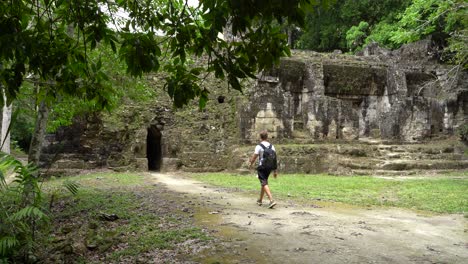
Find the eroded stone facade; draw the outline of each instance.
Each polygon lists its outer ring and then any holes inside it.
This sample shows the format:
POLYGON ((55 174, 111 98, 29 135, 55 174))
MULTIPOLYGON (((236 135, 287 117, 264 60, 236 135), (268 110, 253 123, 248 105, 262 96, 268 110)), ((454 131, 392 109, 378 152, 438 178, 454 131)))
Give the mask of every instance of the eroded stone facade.
POLYGON ((462 71, 454 71, 454 66, 442 65, 424 55, 431 51, 430 41, 423 41, 418 43, 406 46, 396 51, 390 51, 371 46, 364 50, 360 56, 329 54, 321 54, 310 52, 297 52, 290 58, 283 59, 279 67, 271 71, 260 74, 256 85, 252 88, 248 104, 241 113, 242 137, 249 140, 256 140, 259 129, 264 128, 272 131, 277 140, 296 140, 300 142, 313 142, 319 140, 374 138, 410 142, 418 141, 441 135, 452 135, 457 128, 468 121, 468 94, 467 73, 462 71), (268 112, 269 118, 258 118, 268 112))

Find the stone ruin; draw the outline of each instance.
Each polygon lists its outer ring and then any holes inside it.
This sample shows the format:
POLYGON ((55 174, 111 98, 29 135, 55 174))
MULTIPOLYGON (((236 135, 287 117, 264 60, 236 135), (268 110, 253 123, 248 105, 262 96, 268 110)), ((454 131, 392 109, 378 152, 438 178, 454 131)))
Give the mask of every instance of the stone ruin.
MULTIPOLYGON (((71 127, 61 129, 49 137, 41 159, 50 172, 57 173, 64 171, 103 168, 118 170, 141 170, 228 171, 244 170, 260 130, 268 130, 279 152, 280 169, 285 172, 367 174, 381 171, 401 173, 405 171, 430 170, 462 170, 468 168, 468 148, 457 139, 456 129, 468 123, 468 93, 467 72, 437 62, 429 40, 403 46, 400 50, 390 51, 371 44, 356 56, 337 54, 324 54, 294 50, 292 57, 282 59, 278 67, 267 72, 260 73, 257 80, 246 85, 245 96, 228 90, 224 82, 210 80, 211 99, 205 110, 199 111, 195 104, 180 110, 172 110, 169 98, 162 96, 156 98, 152 105, 122 105, 120 112, 107 117, 101 114, 78 118, 71 127)), ((154 81, 156 87, 162 83, 162 78, 147 76, 154 81)))
POLYGON ((370 46, 363 51, 361 56, 353 56, 304 52, 295 52, 293 56, 282 60, 278 68, 260 75, 250 101, 241 113, 242 138, 252 140, 257 139, 257 132, 264 129, 269 130, 278 140, 291 139, 310 143, 320 140, 331 140, 335 139, 354 140, 366 138, 412 142, 430 139, 442 135, 451 135, 468 120, 468 85, 466 72, 454 72, 454 66, 444 66, 421 55, 430 52, 430 41, 424 41, 411 45, 407 45, 396 51, 390 51, 370 46))

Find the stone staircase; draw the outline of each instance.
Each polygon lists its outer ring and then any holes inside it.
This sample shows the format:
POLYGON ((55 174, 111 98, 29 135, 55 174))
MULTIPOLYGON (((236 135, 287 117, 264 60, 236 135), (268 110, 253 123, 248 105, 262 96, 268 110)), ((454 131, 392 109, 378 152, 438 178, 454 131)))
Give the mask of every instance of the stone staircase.
POLYGON ((370 167, 353 170, 353 174, 380 175, 408 175, 420 173, 429 173, 468 170, 468 149, 460 144, 451 145, 439 144, 416 144, 412 145, 377 145, 377 151, 373 153, 375 155, 374 162, 370 167))
POLYGON ((98 156, 90 154, 85 155, 77 153, 62 153, 58 154, 42 153, 41 156, 41 171, 46 175, 56 176, 73 175, 78 175, 84 171, 100 169, 102 168, 104 163, 98 161, 98 156), (47 160, 47 162, 54 161, 49 167, 43 160, 47 160))
POLYGON ((342 157, 339 163, 344 170, 350 169, 352 174, 375 175, 408 175, 415 174, 468 170, 468 148, 462 144, 442 142, 434 144, 411 144, 407 145, 393 144, 375 144, 375 148, 371 148, 366 157, 356 158, 342 157))
POLYGON ((457 171, 468 171, 468 147, 456 140, 446 140, 423 143, 411 144, 400 144, 379 141, 371 142, 353 142, 302 144, 276 144, 279 160, 280 170, 284 173, 328 173, 340 175, 402 175, 427 174, 457 171))

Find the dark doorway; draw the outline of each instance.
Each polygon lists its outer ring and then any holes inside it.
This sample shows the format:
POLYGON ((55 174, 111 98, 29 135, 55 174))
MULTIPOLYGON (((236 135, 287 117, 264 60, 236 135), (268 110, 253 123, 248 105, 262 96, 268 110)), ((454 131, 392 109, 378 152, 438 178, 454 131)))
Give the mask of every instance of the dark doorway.
POLYGON ((162 136, 160 131, 156 126, 152 126, 147 129, 148 133, 147 134, 147 152, 148 166, 148 170, 153 171, 160 171, 162 163, 162 155, 161 138, 162 136))

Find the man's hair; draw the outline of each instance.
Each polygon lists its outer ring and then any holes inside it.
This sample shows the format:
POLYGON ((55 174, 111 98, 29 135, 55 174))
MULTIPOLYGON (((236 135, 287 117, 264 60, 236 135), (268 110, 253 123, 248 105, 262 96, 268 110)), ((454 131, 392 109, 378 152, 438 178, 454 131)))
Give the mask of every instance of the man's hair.
POLYGON ((263 141, 264 140, 268 139, 268 133, 265 129, 264 131, 261 131, 260 133, 260 137, 263 141))

